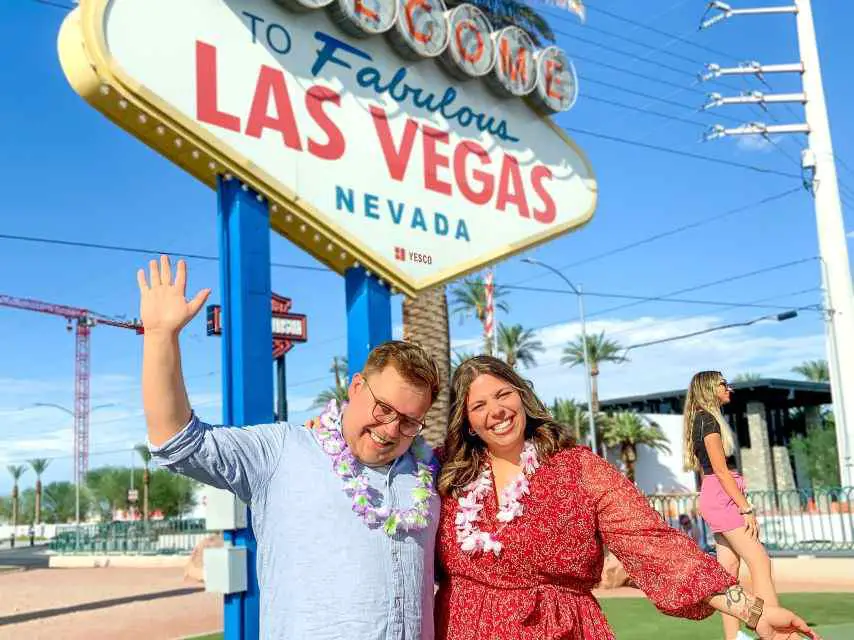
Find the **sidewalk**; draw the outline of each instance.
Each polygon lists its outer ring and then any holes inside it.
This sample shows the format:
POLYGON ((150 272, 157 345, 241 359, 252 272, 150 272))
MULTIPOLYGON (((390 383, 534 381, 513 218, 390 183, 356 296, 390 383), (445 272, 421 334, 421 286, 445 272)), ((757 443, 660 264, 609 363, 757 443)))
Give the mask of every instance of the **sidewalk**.
POLYGON ((197 635, 222 628, 222 596, 205 593, 199 583, 184 581, 182 568, 141 569, 117 568, 89 569, 46 569, 0 572, 0 639, 52 640, 56 638, 67 640, 133 639, 164 640, 197 635))

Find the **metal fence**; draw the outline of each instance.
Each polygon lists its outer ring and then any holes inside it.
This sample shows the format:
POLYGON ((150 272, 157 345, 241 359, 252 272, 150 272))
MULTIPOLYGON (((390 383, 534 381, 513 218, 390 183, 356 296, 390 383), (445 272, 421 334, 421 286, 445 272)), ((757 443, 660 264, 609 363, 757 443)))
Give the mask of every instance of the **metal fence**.
MULTIPOLYGON (((762 541, 771 554, 803 553, 808 554, 854 554, 854 487, 840 487, 809 490, 749 491, 747 496, 756 510, 762 541)), ((697 534, 698 542, 704 548, 711 549, 714 545, 714 535, 700 516, 697 493, 657 494, 647 496, 650 504, 673 527, 680 528, 680 516, 687 516, 697 534)))
POLYGON ((125 555, 154 555, 189 554, 199 542, 213 533, 207 530, 203 519, 170 520, 139 522, 117 522, 76 526, 72 525, 58 529, 56 535, 50 543, 48 548, 57 553, 66 554, 125 555))

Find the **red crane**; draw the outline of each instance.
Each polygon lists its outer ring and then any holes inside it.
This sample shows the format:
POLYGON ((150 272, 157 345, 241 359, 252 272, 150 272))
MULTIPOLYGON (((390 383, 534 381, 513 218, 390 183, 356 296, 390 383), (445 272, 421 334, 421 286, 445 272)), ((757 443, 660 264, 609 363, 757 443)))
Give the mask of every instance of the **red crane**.
POLYGON ((75 482, 82 480, 88 471, 89 449, 90 380, 90 334, 93 327, 99 324, 135 330, 137 334, 143 334, 143 325, 137 320, 127 321, 102 315, 85 309, 4 295, 0 295, 0 306, 10 307, 60 316, 66 318, 68 331, 72 330, 72 321, 76 322, 75 368, 74 433, 75 482))

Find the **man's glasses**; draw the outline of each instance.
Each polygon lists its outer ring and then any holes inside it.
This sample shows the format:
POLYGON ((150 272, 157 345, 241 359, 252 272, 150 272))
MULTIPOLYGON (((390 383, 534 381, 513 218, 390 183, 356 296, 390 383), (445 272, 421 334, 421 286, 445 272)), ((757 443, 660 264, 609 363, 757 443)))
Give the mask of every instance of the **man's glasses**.
POLYGON ((365 384, 371 395, 374 403, 372 415, 379 423, 388 424, 398 421, 399 429, 402 435, 409 437, 416 437, 425 427, 424 423, 401 413, 391 406, 377 399, 366 378, 364 378, 365 384))

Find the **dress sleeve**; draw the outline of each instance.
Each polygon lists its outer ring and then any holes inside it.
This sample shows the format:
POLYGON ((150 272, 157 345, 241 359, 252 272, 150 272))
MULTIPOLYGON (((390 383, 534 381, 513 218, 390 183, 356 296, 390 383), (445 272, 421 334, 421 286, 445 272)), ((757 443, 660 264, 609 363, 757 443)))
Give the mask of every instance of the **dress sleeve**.
POLYGON ((715 610, 703 600, 738 582, 711 557, 700 549, 688 536, 667 525, 659 514, 650 507, 645 497, 616 469, 606 461, 584 448, 577 452, 581 459, 581 480, 592 501, 597 519, 597 528, 603 542, 621 562, 629 575, 660 611, 669 615, 693 619, 701 619, 710 616, 715 610))

